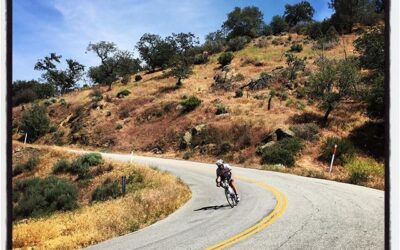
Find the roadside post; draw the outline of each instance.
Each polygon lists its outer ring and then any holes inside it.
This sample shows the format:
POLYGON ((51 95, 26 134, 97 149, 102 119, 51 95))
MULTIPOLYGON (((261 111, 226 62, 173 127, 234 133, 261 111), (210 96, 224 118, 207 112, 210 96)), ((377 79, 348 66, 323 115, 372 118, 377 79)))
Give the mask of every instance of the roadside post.
POLYGON ((126 176, 122 176, 121 178, 122 194, 125 195, 126 193, 126 176))
POLYGON ((130 161, 131 165, 133 163, 133 159, 134 153, 135 152, 131 151, 131 156, 130 161))
POLYGON ((335 144, 333 150, 332 158, 331 161, 329 171, 330 174, 332 170, 332 169, 335 156, 337 147, 337 144, 335 144))
POLYGON ((24 144, 26 144, 27 138, 27 134, 26 132, 24 140, 24 144))

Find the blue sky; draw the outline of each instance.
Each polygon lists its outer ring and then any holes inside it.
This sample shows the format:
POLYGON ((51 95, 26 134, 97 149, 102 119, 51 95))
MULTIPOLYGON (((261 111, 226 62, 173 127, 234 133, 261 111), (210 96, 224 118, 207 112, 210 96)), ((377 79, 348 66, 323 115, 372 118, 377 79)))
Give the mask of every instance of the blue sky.
MULTIPOLYGON (((41 73, 33 70, 35 62, 52 52, 63 55, 63 59, 74 58, 87 67, 99 64, 99 60, 91 53, 85 53, 87 45, 91 42, 97 42, 102 40, 115 42, 120 49, 134 51, 135 44, 144 33, 151 33, 158 34, 163 37, 177 32, 192 32, 203 41, 206 34, 218 30, 229 12, 235 7, 258 6, 264 14, 264 22, 269 23, 273 15, 282 15, 284 11, 284 5, 300 2, 299 0, 283 1, 261 0, 151 0, 144 1, 133 0, 13 0, 13 80, 23 80, 38 79, 41 73)), ((311 0, 310 2, 316 11, 314 19, 321 20, 332 15, 332 10, 328 8, 328 0, 311 0)))

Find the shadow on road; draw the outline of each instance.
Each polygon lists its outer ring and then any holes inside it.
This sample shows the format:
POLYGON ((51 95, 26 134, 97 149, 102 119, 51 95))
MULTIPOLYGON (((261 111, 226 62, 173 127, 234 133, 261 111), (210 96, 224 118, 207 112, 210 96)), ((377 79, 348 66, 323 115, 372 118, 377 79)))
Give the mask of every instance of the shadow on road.
POLYGON ((219 205, 203 207, 198 209, 193 210, 195 211, 199 211, 204 210, 204 211, 209 210, 216 210, 227 207, 230 207, 230 205, 228 204, 224 205, 219 205))

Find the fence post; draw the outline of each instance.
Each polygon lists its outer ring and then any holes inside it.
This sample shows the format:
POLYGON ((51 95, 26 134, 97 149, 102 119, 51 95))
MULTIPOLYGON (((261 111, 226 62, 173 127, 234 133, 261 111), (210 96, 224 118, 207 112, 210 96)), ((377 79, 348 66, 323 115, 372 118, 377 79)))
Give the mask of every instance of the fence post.
POLYGON ((25 135, 24 144, 26 144, 27 138, 27 132, 25 135))
POLYGON ((125 195, 126 193, 126 176, 122 176, 121 178, 122 194, 125 195))
POLYGON ((337 147, 337 144, 335 144, 333 150, 332 158, 331 161, 329 171, 330 174, 332 170, 332 169, 335 156, 337 147))
POLYGON ((130 161, 131 165, 133 163, 133 159, 134 153, 135 152, 131 151, 131 156, 130 161))

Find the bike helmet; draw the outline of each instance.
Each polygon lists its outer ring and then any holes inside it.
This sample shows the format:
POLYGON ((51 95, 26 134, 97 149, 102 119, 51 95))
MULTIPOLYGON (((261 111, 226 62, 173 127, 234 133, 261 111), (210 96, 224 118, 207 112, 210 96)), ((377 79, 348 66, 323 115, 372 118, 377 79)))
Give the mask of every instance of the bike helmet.
POLYGON ((216 161, 216 165, 219 166, 223 165, 224 163, 225 162, 221 159, 220 159, 216 161))

